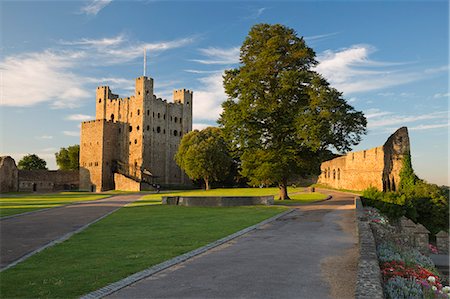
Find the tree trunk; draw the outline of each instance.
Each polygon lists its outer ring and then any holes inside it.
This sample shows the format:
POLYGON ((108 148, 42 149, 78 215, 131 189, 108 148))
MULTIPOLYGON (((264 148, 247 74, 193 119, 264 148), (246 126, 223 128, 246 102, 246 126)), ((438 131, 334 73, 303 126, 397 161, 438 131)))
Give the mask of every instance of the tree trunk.
POLYGON ((279 200, 288 200, 290 199, 288 195, 287 188, 287 179, 284 178, 279 184, 279 200))
POLYGON ((204 178, 205 186, 205 190, 209 190, 209 182, 208 178, 204 178))

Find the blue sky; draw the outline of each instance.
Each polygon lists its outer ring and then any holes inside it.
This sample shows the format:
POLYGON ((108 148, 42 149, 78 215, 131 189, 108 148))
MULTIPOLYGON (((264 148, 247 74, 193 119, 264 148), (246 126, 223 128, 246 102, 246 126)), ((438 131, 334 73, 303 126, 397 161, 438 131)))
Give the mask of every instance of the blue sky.
POLYGON ((35 153, 44 158, 51 169, 56 169, 54 154, 59 148, 79 143, 80 121, 93 119, 95 114, 95 88, 99 85, 110 85, 113 91, 121 96, 131 96, 134 86, 134 78, 143 75, 143 49, 147 48, 148 60, 147 74, 155 79, 155 92, 158 97, 171 99, 172 89, 185 88, 194 90, 194 128, 201 128, 214 124, 220 113, 220 104, 225 98, 221 78, 223 70, 237 66, 239 49, 251 26, 257 23, 280 23, 295 29, 316 52, 319 63, 317 68, 345 97, 357 109, 363 111, 368 119, 368 133, 355 151, 382 145, 391 133, 401 126, 407 126, 410 131, 413 166, 420 177, 434 183, 450 185, 448 172, 449 84, 449 7, 447 1, 362 1, 358 2, 258 1, 126 1, 1 1, 1 97, 0 101, 1 131, 0 155, 12 155, 17 161, 26 153, 35 153))

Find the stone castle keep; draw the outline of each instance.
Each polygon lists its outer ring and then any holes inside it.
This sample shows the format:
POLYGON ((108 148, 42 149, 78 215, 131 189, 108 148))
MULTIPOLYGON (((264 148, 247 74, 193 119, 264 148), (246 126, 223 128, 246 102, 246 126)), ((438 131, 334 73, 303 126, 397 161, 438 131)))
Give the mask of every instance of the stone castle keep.
POLYGON ((96 93, 96 120, 82 122, 81 129, 80 152, 80 189, 99 192, 111 189, 137 191, 149 188, 151 184, 180 185, 189 184, 190 180, 175 163, 174 156, 183 135, 192 130, 192 118, 193 92, 185 89, 173 91, 173 102, 169 103, 165 100, 156 97, 153 92, 153 79, 143 76, 136 79, 134 97, 120 98, 111 92, 108 86, 98 87, 96 93))
POLYGON ((353 190, 363 190, 370 187, 374 187, 381 191, 396 191, 400 180, 399 174, 402 168, 404 155, 410 154, 410 143, 407 127, 402 127, 389 137, 384 145, 364 151, 355 152, 351 152, 346 155, 321 163, 321 174, 317 182, 335 188, 353 190))

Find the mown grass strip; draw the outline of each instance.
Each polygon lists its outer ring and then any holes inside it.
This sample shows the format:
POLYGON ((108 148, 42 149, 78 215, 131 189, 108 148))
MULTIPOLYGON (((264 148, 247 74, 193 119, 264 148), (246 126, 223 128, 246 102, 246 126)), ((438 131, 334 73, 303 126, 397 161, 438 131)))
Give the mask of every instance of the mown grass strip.
POLYGON ((33 211, 43 209, 56 207, 76 202, 96 200, 111 196, 107 194, 96 194, 81 192, 60 192, 62 193, 44 194, 29 194, 21 195, 19 194, 7 196, 0 198, 0 217, 9 216, 33 211))
POLYGON ((151 205, 140 205, 123 208, 66 241, 37 254, 17 266, 0 273, 0 298, 74 298, 93 291, 151 266, 205 245, 284 211, 285 207, 268 207, 254 206, 250 207, 212 208, 151 205))

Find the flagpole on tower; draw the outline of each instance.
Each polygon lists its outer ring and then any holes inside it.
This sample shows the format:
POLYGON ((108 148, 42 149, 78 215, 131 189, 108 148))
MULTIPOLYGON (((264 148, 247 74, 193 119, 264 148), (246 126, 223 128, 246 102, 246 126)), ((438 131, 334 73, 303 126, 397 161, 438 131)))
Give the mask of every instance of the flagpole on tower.
POLYGON ((144 48, 144 63, 143 76, 146 76, 146 48, 144 48))

